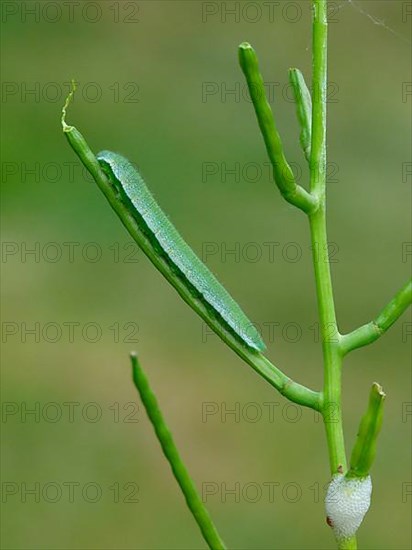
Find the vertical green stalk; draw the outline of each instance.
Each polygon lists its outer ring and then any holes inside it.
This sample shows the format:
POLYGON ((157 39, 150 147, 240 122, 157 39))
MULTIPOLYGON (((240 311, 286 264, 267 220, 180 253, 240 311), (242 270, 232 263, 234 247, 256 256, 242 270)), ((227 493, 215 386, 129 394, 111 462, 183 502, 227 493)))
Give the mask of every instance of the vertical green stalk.
POLYGON ((313 83, 312 134, 310 172, 311 190, 318 195, 319 205, 316 211, 309 216, 312 248, 317 294, 325 372, 323 404, 322 409, 327 432, 331 471, 333 475, 346 467, 340 409, 341 395, 340 391, 341 365, 341 355, 339 349, 339 342, 336 326, 336 318, 329 261, 326 222, 326 98, 327 76, 327 35, 326 0, 314 0, 313 5, 313 83))
POLYGON ((317 212, 310 217, 311 236, 320 324, 320 329, 324 362, 324 382, 322 406, 322 413, 325 425, 329 454, 330 468, 332 474, 346 471, 346 460, 342 422, 341 407, 341 371, 342 359, 339 347, 339 336, 337 329, 327 246, 326 222, 324 205, 322 205, 317 212))
MULTIPOLYGON (((327 0, 313 0, 313 66, 312 99, 312 134, 310 168, 310 189, 318 200, 319 208, 309 215, 313 258, 324 363, 324 381, 322 411, 326 433, 331 473, 345 472, 347 468, 342 421, 341 402, 341 377, 342 355, 340 348, 340 337, 337 327, 329 260, 326 221, 326 151, 327 51, 327 0)), ((341 549, 357 549, 356 536, 339 543, 341 549)))
POLYGON ((327 0, 313 0, 313 55, 312 98, 312 132, 311 155, 310 169, 311 173, 311 191, 321 197, 325 196, 326 164, 326 111, 327 89, 327 0))

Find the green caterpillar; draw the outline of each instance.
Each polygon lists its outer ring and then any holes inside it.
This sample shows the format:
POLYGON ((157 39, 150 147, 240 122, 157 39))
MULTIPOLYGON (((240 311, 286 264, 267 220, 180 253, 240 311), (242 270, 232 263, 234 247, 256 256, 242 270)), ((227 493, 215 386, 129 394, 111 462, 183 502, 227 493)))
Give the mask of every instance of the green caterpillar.
POLYGON ((129 161, 120 155, 109 151, 102 151, 97 156, 97 160, 116 193, 117 199, 136 223, 139 229, 137 241, 145 253, 152 259, 148 249, 150 248, 162 258, 163 262, 156 262, 156 266, 165 275, 166 267, 169 274, 171 270, 180 283, 189 288, 191 294, 196 298, 202 301, 209 311, 220 317, 237 336, 250 347, 260 351, 265 350, 265 345, 259 333, 237 304, 205 265, 190 248, 164 213, 147 187, 143 179, 129 161))

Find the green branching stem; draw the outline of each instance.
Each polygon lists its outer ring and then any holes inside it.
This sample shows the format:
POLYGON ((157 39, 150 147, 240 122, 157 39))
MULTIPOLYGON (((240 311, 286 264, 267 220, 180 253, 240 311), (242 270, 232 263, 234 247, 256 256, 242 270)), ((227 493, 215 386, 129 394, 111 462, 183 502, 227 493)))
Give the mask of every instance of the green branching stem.
POLYGON ((219 535, 215 526, 197 491, 195 486, 180 456, 170 431, 164 419, 155 395, 151 389, 149 382, 139 363, 137 356, 132 353, 131 358, 133 378, 134 383, 139 393, 148 416, 152 424, 164 454, 169 463, 172 470, 173 474, 183 493, 187 504, 197 523, 206 542, 212 550, 223 550, 226 548, 222 540, 219 535))
POLYGON ((314 211, 317 207, 317 200, 308 192, 296 183, 293 172, 285 157, 282 142, 277 129, 275 119, 268 101, 266 95, 263 78, 260 72, 257 56, 251 45, 245 42, 239 46, 239 62, 246 79, 249 91, 254 107, 258 122, 272 167, 275 182, 285 200, 307 213, 314 211))
MULTIPOLYGON (((324 362, 324 380, 322 412, 326 433, 331 474, 346 472, 347 467, 342 420, 341 401, 341 385, 342 355, 340 349, 340 339, 337 326, 329 259, 326 223, 326 137, 327 123, 326 118, 327 78, 327 0, 313 0, 313 72, 312 95, 312 133, 310 167, 310 192, 315 195, 319 203, 318 209, 309 216, 313 257, 324 362)), ((344 542, 345 546, 338 542, 341 548, 356 548, 356 536, 344 542)))
MULTIPOLYGON (((191 292, 181 279, 176 277, 161 255, 155 250, 149 241, 143 244, 139 242, 142 249, 152 262, 185 301, 210 327, 227 345, 259 374, 283 395, 290 400, 300 405, 319 410, 321 401, 321 394, 293 381, 260 353, 249 347, 232 332, 228 328, 223 321, 211 313, 209 308, 191 292)), ((73 89, 63 110, 62 126, 69 143, 83 164, 93 177, 99 187, 131 236, 138 242, 139 228, 136 221, 122 202, 118 200, 116 192, 111 185, 82 134, 73 126, 67 124, 65 118, 67 106, 74 91, 73 89)))
POLYGON ((381 311, 375 319, 348 334, 341 336, 341 350, 344 355, 351 351, 372 343, 387 331, 412 303, 412 278, 403 286, 395 296, 381 311))
POLYGON ((324 361, 323 415, 325 423, 330 459, 331 474, 335 474, 346 469, 346 463, 341 413, 341 360, 331 277, 326 226, 326 100, 327 78, 327 13, 326 0, 314 0, 313 5, 313 88, 311 162, 310 161, 311 191, 316 194, 319 201, 319 208, 309 216, 313 257, 324 361))
MULTIPOLYGON (((327 28, 327 0, 313 0, 313 62, 312 99, 300 71, 292 68, 289 74, 297 105, 301 144, 310 167, 310 192, 297 184, 291 168, 286 159, 272 110, 267 99, 255 51, 247 42, 239 46, 239 61, 245 76, 267 152, 272 165, 275 183, 286 200, 307 214, 309 220, 324 365, 324 383, 322 392, 314 391, 292 380, 260 353, 246 345, 185 286, 171 271, 149 243, 139 244, 152 262, 177 291, 182 298, 230 348, 285 397, 293 402, 319 411, 322 415, 325 427, 331 474, 347 473, 347 465, 342 422, 341 399, 342 360, 346 353, 375 341, 401 316, 412 300, 412 281, 408 281, 373 321, 343 336, 338 333, 328 250, 326 215, 326 182, 327 28)), ((225 548, 212 523, 177 452, 170 433, 165 424, 153 394, 135 356, 132 356, 134 380, 167 459, 210 548, 225 548)), ((139 230, 136 221, 120 201, 84 138, 75 127, 67 125, 65 120, 67 107, 73 94, 74 88, 63 107, 62 123, 64 132, 71 146, 90 173, 132 237, 136 240, 139 230)), ((350 475, 362 475, 369 469, 373 459, 382 416, 384 394, 376 383, 372 389, 368 410, 361 423, 359 434, 352 456, 350 475)), ((340 549, 353 550, 357 548, 356 536, 337 542, 340 549)))

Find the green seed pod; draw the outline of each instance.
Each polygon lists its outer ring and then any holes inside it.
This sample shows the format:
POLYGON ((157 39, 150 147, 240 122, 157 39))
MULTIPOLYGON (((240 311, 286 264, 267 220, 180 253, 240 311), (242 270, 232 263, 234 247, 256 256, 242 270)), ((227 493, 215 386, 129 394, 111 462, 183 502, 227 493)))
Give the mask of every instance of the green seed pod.
POLYGON ((374 383, 371 389, 369 400, 368 408, 361 421, 356 442, 353 449, 350 462, 350 468, 347 476, 353 478, 363 478, 368 475, 376 454, 377 438, 381 428, 383 417, 383 409, 384 401, 386 396, 382 388, 378 383, 374 383))
POLYGON ((303 75, 300 70, 292 67, 289 71, 289 80, 293 90, 297 111, 297 115, 301 131, 300 134, 300 142, 306 159, 310 163, 311 147, 312 121, 312 105, 311 96, 304 79, 303 75))

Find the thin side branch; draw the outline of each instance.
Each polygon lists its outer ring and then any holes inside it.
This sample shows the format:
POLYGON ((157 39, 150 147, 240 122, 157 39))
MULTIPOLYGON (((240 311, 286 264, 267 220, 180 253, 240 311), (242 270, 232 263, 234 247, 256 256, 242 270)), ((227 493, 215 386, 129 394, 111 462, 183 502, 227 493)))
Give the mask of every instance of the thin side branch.
POLYGON ((369 344, 375 341, 391 327, 404 312, 412 302, 412 278, 404 286, 386 306, 381 311, 375 319, 346 335, 342 335, 340 343, 342 352, 344 354, 369 344))
POLYGON ((254 107, 260 129, 264 140, 268 155, 272 165, 275 182, 285 200, 309 214, 317 209, 317 200, 308 192, 296 183, 293 172, 285 157, 282 143, 271 108, 266 96, 263 78, 260 72, 257 56, 251 45, 247 43, 242 43, 239 47, 239 62, 246 79, 249 91, 254 107))
POLYGON ((206 542, 212 550, 223 550, 226 548, 218 533, 216 528, 196 489, 180 456, 170 431, 166 424, 158 404, 156 397, 150 387, 149 382, 139 363, 136 354, 132 353, 131 359, 134 383, 139 393, 149 418, 152 424, 164 454, 169 463, 172 470, 173 474, 183 493, 187 504, 193 516, 199 527, 206 542))

